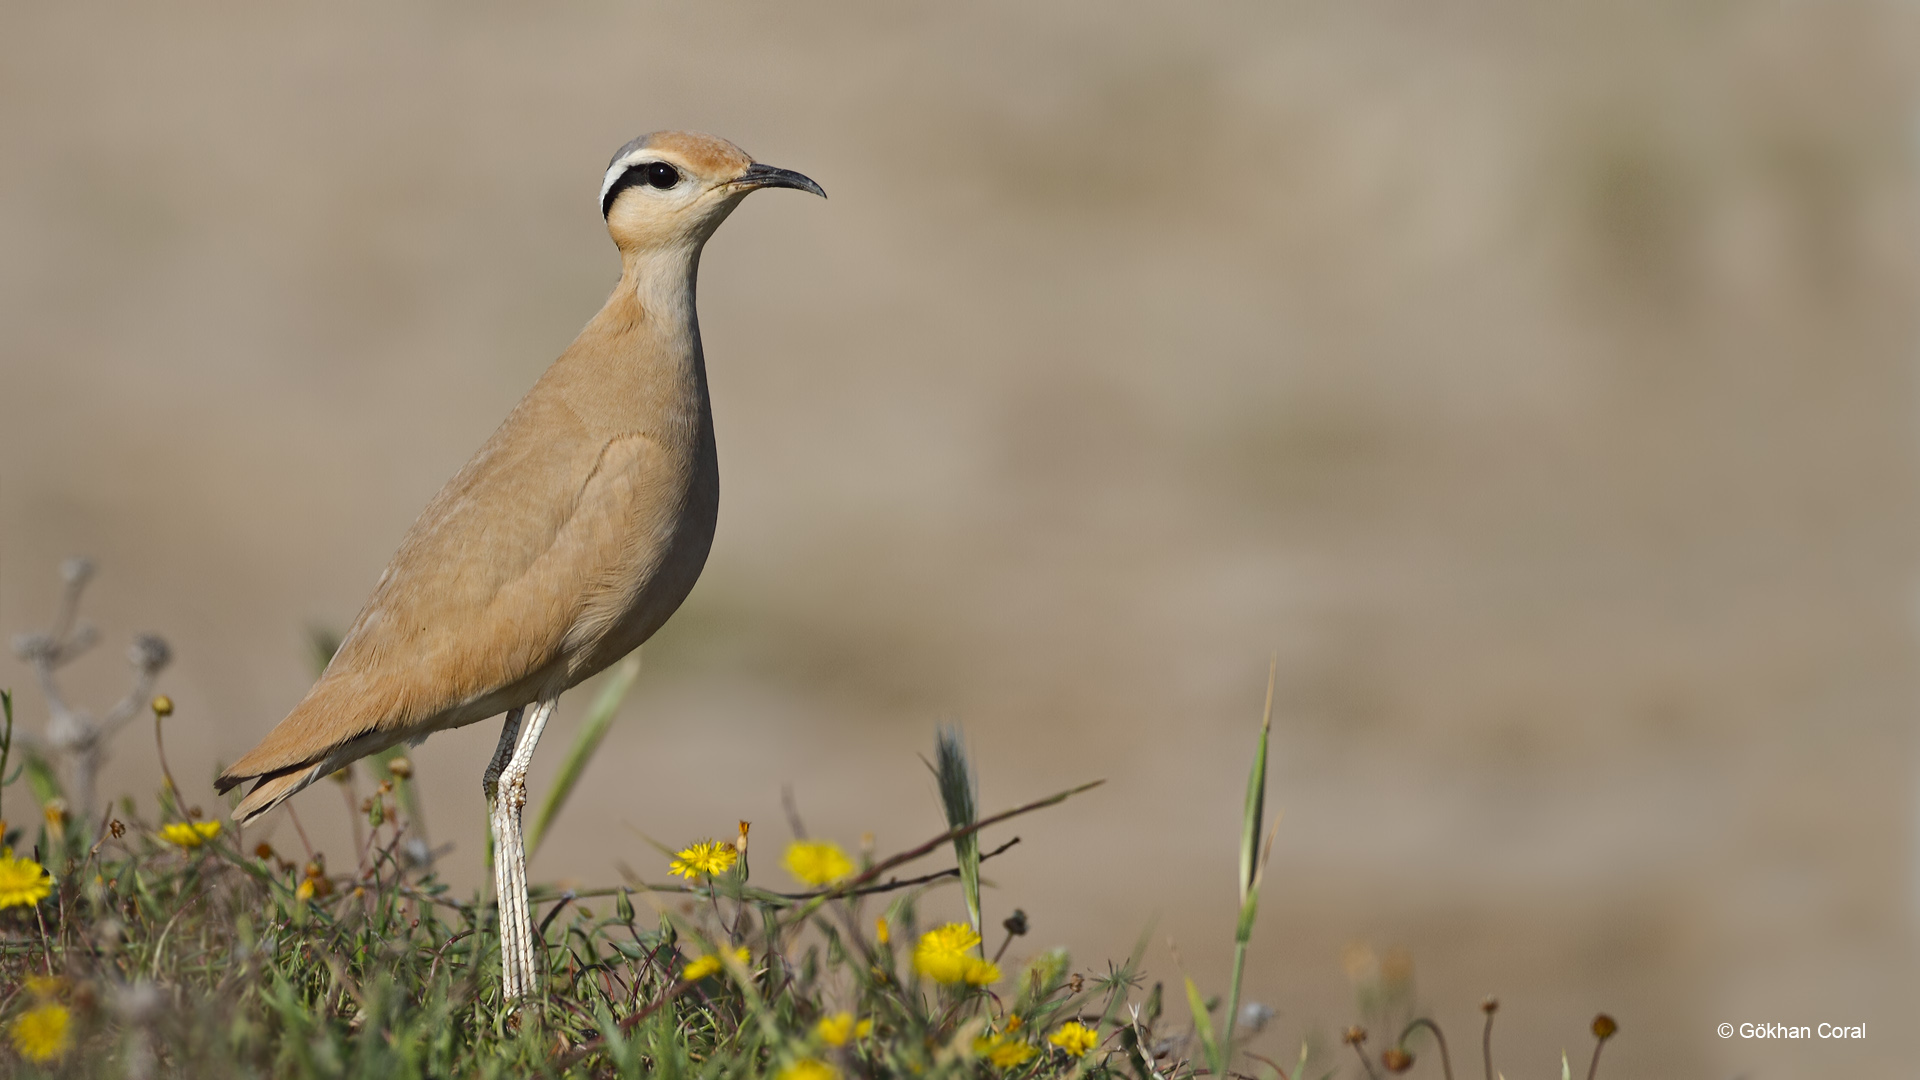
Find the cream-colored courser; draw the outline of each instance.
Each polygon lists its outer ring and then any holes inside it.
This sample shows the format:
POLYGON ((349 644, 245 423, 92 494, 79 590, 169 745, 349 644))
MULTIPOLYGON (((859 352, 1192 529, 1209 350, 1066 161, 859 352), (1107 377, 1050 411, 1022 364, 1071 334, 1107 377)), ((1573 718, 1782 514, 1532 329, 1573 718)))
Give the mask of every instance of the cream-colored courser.
POLYGON ((719 494, 715 439, 695 303, 698 262, 705 242, 747 193, 766 186, 825 193, 805 175, 759 164, 727 140, 693 133, 656 132, 622 146, 605 174, 600 207, 622 259, 621 279, 604 306, 475 455, 431 501, 408 532, 325 672, 294 711, 218 779, 219 791, 255 781, 233 813, 240 823, 255 819, 317 779, 367 754, 506 712, 503 734, 484 781, 492 810, 507 1000, 535 988, 519 826, 527 764, 559 695, 644 643, 684 601, 703 567, 714 535, 719 494))

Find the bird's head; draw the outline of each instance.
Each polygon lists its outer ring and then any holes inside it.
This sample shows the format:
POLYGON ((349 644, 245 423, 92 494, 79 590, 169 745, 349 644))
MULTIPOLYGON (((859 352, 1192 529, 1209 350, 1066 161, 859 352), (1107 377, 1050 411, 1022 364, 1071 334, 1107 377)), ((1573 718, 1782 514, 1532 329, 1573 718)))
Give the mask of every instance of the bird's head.
POLYGON ((787 187, 826 197, 819 184, 799 173, 758 163, 731 142, 714 136, 687 132, 656 132, 631 140, 614 155, 601 187, 601 206, 610 234, 624 253, 691 246, 696 251, 747 193, 764 187, 787 187))

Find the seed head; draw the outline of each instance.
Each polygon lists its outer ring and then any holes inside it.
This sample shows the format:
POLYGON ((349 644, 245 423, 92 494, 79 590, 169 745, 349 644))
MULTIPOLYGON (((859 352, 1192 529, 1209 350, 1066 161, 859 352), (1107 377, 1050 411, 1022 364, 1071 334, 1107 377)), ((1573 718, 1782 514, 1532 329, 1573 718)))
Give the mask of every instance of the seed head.
POLYGON ((1023 936, 1028 933, 1029 929, 1028 917, 1024 911, 1016 908, 1010 916, 1003 921, 1003 926, 1011 936, 1023 936))
POLYGON ((149 675, 156 674, 171 662, 171 648, 161 637, 151 634, 141 634, 134 639, 127 652, 128 661, 141 672, 149 675))
POLYGON ((1348 1028, 1344 1034, 1343 1041, 1351 1045, 1358 1046, 1366 1042, 1367 1032, 1363 1027, 1356 1025, 1348 1028))
POLYGON ((387 769, 393 777, 403 780, 410 778, 414 769, 409 759, 405 757, 396 757, 387 762, 387 769))
POLYGON ((1498 1010, 1499 1006, 1499 1002, 1497 998, 1489 995, 1481 1004, 1481 1010, 1485 1013, 1490 1016, 1498 1010))
POLYGON ((124 837, 126 831, 126 827, 123 822, 118 819, 112 819, 109 823, 109 831, 115 840, 124 837))
POLYGON ((1410 1069, 1414 1061, 1413 1056, 1408 1052, 1399 1048, 1393 1048, 1382 1052, 1382 1064, 1389 1071, 1393 1073, 1401 1073, 1410 1069))
POLYGON ((1599 1040, 1604 1041, 1614 1035, 1618 1030, 1618 1026, 1615 1020, 1608 1014, 1600 1013, 1594 1019, 1591 1026, 1592 1034, 1599 1040))
POLYGON ((254 851, 255 857, 265 860, 273 858, 275 854, 274 849, 267 842, 262 842, 255 847, 254 851))

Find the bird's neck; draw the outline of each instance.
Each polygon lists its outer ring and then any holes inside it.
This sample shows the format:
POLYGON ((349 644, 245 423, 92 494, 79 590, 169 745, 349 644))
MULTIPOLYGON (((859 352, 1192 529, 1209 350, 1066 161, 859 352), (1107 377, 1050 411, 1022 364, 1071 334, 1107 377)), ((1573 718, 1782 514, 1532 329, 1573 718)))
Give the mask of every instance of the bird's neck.
POLYGON ((684 328, 697 342, 696 287, 701 245, 689 244, 623 253, 621 280, 607 306, 631 303, 640 317, 659 330, 670 331, 684 328))
POLYGON ((568 394, 575 412, 590 411, 595 425, 622 430, 653 430, 656 435, 700 436, 710 424, 706 374, 695 305, 699 248, 623 253, 623 270, 618 286, 557 367, 570 368, 568 383, 591 395, 591 405, 568 394))

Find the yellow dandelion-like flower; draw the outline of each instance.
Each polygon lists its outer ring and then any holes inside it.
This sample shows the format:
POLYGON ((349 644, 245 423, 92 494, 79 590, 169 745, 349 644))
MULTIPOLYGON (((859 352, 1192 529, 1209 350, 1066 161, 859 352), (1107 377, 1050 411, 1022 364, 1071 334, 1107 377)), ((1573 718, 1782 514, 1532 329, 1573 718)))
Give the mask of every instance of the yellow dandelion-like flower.
POLYGON ((166 824, 160 831, 161 838, 168 843, 184 849, 198 848, 221 831, 221 824, 215 820, 206 822, 191 822, 166 824))
POLYGON ((37 1063, 44 1063, 56 1060, 64 1055, 69 1045, 70 1012, 67 1008, 56 1003, 47 1003, 27 1011, 14 1021, 10 1030, 11 1040, 16 1050, 28 1060, 37 1063))
POLYGON ((855 1025, 854 1034, 854 1039, 859 1040, 867 1038, 873 1032, 873 1021, 870 1019, 862 1019, 855 1025))
POLYGON ((972 1044, 976 1055, 983 1056, 993 1066, 1004 1069, 1016 1067, 1033 1058, 1038 1051, 1030 1044, 1004 1036, 977 1037, 972 1044))
POLYGON ((777 1075, 777 1080, 837 1080, 838 1071, 829 1064, 813 1058, 807 1058, 798 1061, 782 1069, 777 1075))
POLYGON ((1057 1028, 1048 1038, 1049 1042, 1073 1056, 1083 1056, 1089 1052, 1098 1044, 1099 1038, 1096 1032, 1077 1022, 1070 1021, 1057 1028))
POLYGON ((929 931, 922 936, 915 949, 913 960, 914 968, 922 975, 938 982, 951 984, 969 981, 968 974, 976 963, 985 963, 970 953, 980 943, 982 938, 966 924, 950 923, 929 931))
POLYGON ((42 1001, 55 999, 65 988, 65 980, 59 976, 31 975, 25 978, 24 987, 32 997, 42 1001))
POLYGON ((878 944, 883 945, 890 944, 891 938, 889 922, 886 918, 881 917, 876 920, 876 940, 878 944))
POLYGON ((844 1046, 854 1034, 855 1022, 851 1014, 846 1012, 841 1012, 822 1018, 818 1023, 815 1030, 817 1035, 822 1042, 833 1047, 844 1046))
POLYGON ((691 880, 703 876, 710 876, 727 872, 739 858, 738 850, 731 845, 711 840, 702 840, 680 851, 675 859, 670 862, 669 873, 691 880))
POLYGON ((0 909, 16 906, 33 906, 51 893, 51 877, 45 867, 33 860, 25 858, 15 858, 10 849, 0 849, 0 909))
MULTIPOLYGON (((690 962, 682 972, 683 980, 691 982, 719 973, 724 968, 724 961, 721 954, 715 953, 702 956, 690 962)), ((750 962, 750 950, 744 946, 731 950, 734 957, 741 965, 750 962)))
POLYGON ((855 865, 839 846, 829 841, 795 841, 789 845, 783 860, 785 867, 794 878, 808 885, 821 886, 831 884, 851 875, 855 865))
POLYGON ((295 890, 295 896, 298 901, 310 901, 314 896, 316 891, 314 879, 306 878, 301 881, 295 890))
POLYGON ((1003 976, 996 963, 978 958, 969 958, 963 973, 963 980, 970 986, 987 986, 998 982, 1003 976))

